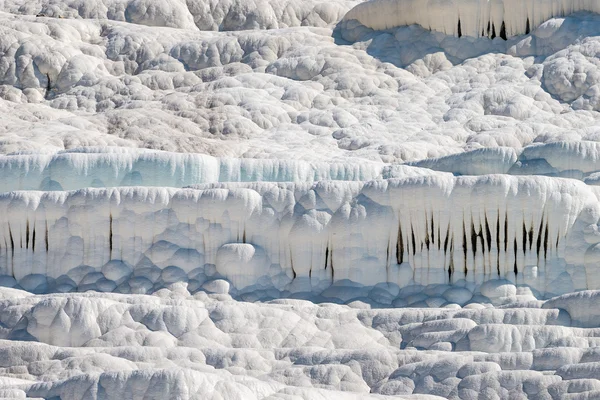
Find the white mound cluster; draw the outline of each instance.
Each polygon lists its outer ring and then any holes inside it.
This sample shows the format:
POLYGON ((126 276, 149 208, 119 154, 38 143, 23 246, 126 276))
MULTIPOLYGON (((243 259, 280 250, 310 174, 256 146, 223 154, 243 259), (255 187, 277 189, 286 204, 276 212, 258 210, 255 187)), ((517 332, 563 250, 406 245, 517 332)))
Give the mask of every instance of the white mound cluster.
MULTIPOLYGON (((58 2, 56 8, 69 6, 70 13, 50 14, 42 3, 27 3, 19 7, 5 1, 0 10, 0 113, 0 152, 54 152, 86 146, 140 147, 180 152, 197 152, 219 157, 278 159, 303 159, 308 161, 361 163, 367 160, 392 164, 445 156, 483 148, 507 147, 519 150, 536 143, 597 141, 599 128, 594 111, 600 110, 599 69, 597 60, 600 19, 592 13, 547 21, 529 35, 507 41, 452 37, 413 26, 377 33, 351 21, 342 21, 334 34, 334 26, 216 32, 172 27, 175 22, 183 20, 172 15, 169 24, 156 16, 151 26, 104 18, 104 14, 85 14, 94 7, 90 3, 58 2), (342 46, 342 37, 357 43, 342 46)), ((227 9, 246 16, 247 1, 227 9)), ((197 2, 218 14, 222 3, 197 2)), ((161 7, 148 7, 149 16, 161 7)), ((158 4, 180 4, 164 0, 158 4)))
POLYGON ((327 2, 321 2, 317 0, 305 0, 301 2, 286 0, 211 0, 189 1, 177 0, 167 1, 135 0, 105 0, 101 1, 81 0, 58 1, 54 0, 21 1, 17 0, 4 0, 1 5, 4 12, 20 15, 34 15, 59 18, 105 19, 157 27, 170 27, 182 29, 224 31, 254 29, 272 29, 299 26, 324 26, 339 21, 350 7, 358 2, 357 0, 331 0, 327 2))
POLYGON ((372 399, 395 398, 418 399, 590 399, 600 397, 600 189, 600 15, 598 0, 374 0, 101 0, 0 0, 0 398, 89 399, 372 399))
MULTIPOLYGON (((2 376, 2 396, 17 398, 115 399, 119 398, 180 399, 422 399, 532 398, 538 399, 595 398, 600 392, 600 345, 597 333, 598 320, 591 309, 584 308, 571 315, 554 307, 568 307, 578 302, 571 295, 521 308, 496 308, 490 305, 429 309, 370 309, 361 301, 345 306, 288 299, 255 304, 236 302, 227 295, 198 293, 192 297, 183 284, 157 292, 154 296, 104 294, 38 295, 0 288, 3 327, 0 333, 0 372, 2 376), (573 317, 587 313, 595 325, 586 325, 573 317)), ((598 304, 600 292, 581 292, 579 297, 598 304)), ((505 291, 515 287, 505 283, 486 288, 486 293, 505 291)))

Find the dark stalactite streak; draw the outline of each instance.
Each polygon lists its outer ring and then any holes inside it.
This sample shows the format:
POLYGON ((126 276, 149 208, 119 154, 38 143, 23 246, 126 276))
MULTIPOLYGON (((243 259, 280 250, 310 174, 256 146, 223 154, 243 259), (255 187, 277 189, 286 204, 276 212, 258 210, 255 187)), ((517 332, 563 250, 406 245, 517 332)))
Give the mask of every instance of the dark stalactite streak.
POLYGON ((403 234, 402 231, 401 224, 399 224, 398 231, 398 236, 396 246, 396 254, 397 264, 403 264, 404 250, 403 234))
MULTIPOLYGON (((497 218, 496 233, 496 249, 499 253, 501 249, 500 248, 500 211, 498 210, 497 218)), ((500 275, 500 258, 498 253, 497 262, 497 273, 499 277, 500 275)))
POLYGON ((544 258, 547 259, 548 244, 549 238, 549 228, 547 223, 546 226, 544 236, 544 245, 543 243, 544 249, 544 258))
POLYGON ((542 243, 543 227, 544 215, 542 215, 542 217, 540 221, 540 225, 538 230, 538 234, 536 242, 536 251, 538 262, 540 258, 540 252, 542 243))
POLYGON ((47 253, 49 250, 49 235, 48 224, 46 220, 45 235, 45 249, 47 253))
MULTIPOLYGON (((293 274, 293 278, 294 280, 297 276, 296 272, 293 265, 293 255, 290 259, 290 264, 293 274)), ((290 252, 290 256, 292 254, 291 250, 290 252)))
POLYGON ((109 216, 109 259, 112 259, 113 241, 113 219, 112 212, 109 216))
POLYGON ((15 248, 14 241, 11 228, 9 223, 8 225, 11 250, 12 257, 14 258, 15 248))
POLYGON ((488 252, 491 252, 491 248, 492 238, 491 232, 487 216, 487 214, 485 214, 485 228, 486 238, 487 242, 488 252))
POLYGON ((465 276, 466 276, 468 271, 467 268, 467 245, 466 228, 464 224, 464 217, 463 220, 463 244, 464 272, 465 276))
MULTIPOLYGON (((431 229, 431 243, 434 244, 435 244, 435 230, 434 223, 433 212, 431 216, 431 221, 430 225, 431 229)), ((439 236, 438 239, 439 241, 439 236)))
POLYGON ((518 249, 517 240, 515 237, 514 242, 514 248, 513 246, 514 252, 514 258, 515 256, 514 265, 514 269, 515 277, 518 273, 517 260, 517 251, 518 249))
MULTIPOLYGON (((528 235, 526 227, 524 222, 523 221, 522 230, 523 237, 522 242, 522 251, 525 256, 526 253, 527 243, 527 239, 528 235)), ((516 253, 516 249, 515 247, 515 251, 516 253)))
POLYGON ((411 237, 412 247, 412 251, 413 257, 416 253, 416 241, 414 231, 412 224, 411 225, 411 237))
POLYGON ((503 21, 501 26, 500 35, 499 35, 502 39, 506 41, 507 40, 507 36, 506 31, 505 22, 503 21))
POLYGON ((430 248, 430 243, 429 230, 426 222, 425 231, 425 237, 424 242, 425 246, 427 249, 428 251, 430 248))
POLYGON ((444 254, 446 254, 448 249, 449 240, 450 236, 450 226, 449 224, 447 229, 446 236, 444 243, 444 254))
POLYGON ((475 256, 477 249, 477 242, 478 234, 475 233, 475 228, 472 218, 471 220, 471 241, 473 256, 475 256))
POLYGON ((534 231, 533 222, 532 225, 528 233, 529 245, 529 250, 532 250, 533 241, 534 231))
POLYGON ((506 254, 508 247, 508 216, 506 211, 505 215, 504 226, 504 251, 506 254))

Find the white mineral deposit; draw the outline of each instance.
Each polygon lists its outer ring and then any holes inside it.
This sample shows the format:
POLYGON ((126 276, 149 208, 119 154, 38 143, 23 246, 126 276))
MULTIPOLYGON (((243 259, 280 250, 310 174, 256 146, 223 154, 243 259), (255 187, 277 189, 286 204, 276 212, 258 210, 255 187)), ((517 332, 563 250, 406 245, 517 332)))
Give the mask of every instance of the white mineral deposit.
POLYGON ((0 0, 0 398, 69 400, 192 399, 224 400, 429 399, 600 399, 600 0, 0 0))

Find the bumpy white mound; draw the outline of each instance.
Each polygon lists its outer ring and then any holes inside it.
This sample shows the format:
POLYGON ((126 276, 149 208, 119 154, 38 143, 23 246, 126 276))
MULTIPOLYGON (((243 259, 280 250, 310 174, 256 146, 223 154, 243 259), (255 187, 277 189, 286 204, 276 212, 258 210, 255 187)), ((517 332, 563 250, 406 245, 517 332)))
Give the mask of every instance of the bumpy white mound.
MULTIPOLYGON (((340 35, 357 43, 351 46, 336 44, 331 25, 324 28, 302 27, 263 31, 252 30, 223 33, 149 26, 109 20, 40 17, 0 13, 0 48, 3 54, 0 69, 0 152, 53 152, 85 146, 112 146, 141 147, 181 152, 198 152, 218 157, 232 157, 361 163, 367 160, 390 163, 430 159, 482 148, 508 147, 517 151, 532 144, 560 141, 596 141, 599 133, 595 111, 600 109, 597 56, 600 18, 589 13, 548 21, 526 37, 503 41, 451 37, 412 26, 384 33, 368 31, 347 21, 340 25, 340 35)), ((18 9, 3 3, 6 12, 18 9)))
POLYGON ((527 34, 551 18, 565 16, 580 11, 600 12, 600 4, 595 0, 477 0, 471 1, 453 0, 371 0, 355 6, 344 18, 348 20, 355 20, 372 29, 381 30, 406 25, 418 24, 425 28, 457 36, 467 35, 474 37, 503 37, 527 34))
MULTIPOLYGON (((224 295, 189 294, 184 285, 178 284, 153 296, 104 294, 54 295, 33 296, 0 288, 3 326, 0 332, 0 374, 3 395, 15 398, 25 397, 83 399, 147 398, 210 399, 383 399, 387 395, 403 399, 544 398, 548 399, 581 398, 595 398, 600 390, 600 342, 597 336, 598 321, 590 328, 572 328, 569 313, 554 307, 570 303, 571 298, 558 298, 545 303, 516 308, 495 308, 489 304, 462 308, 374 310, 359 301, 347 306, 328 304, 319 305, 299 300, 280 300, 267 303, 239 303, 224 295)), ((420 293, 436 296, 433 291, 426 289, 420 293)), ((499 291, 505 284, 485 289, 499 291)), ((586 294, 597 299, 598 292, 586 294)))
POLYGON ((301 2, 286 0, 279 1, 275 0, 211 0, 187 1, 178 0, 168 1, 130 0, 104 0, 100 2, 91 0, 80 0, 58 1, 48 0, 34 1, 6 0, 1 3, 3 10, 13 14, 46 16, 60 18, 108 19, 150 26, 198 30, 224 30, 271 29, 294 26, 323 26, 340 20, 348 9, 358 2, 355 0, 332 0, 325 2, 317 0, 305 0, 301 2))

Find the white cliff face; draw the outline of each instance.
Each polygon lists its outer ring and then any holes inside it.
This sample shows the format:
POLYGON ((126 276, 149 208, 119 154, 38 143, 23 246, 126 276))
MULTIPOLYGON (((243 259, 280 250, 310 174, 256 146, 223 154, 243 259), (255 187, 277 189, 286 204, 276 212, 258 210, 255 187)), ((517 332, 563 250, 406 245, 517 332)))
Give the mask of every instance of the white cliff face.
POLYGON ((189 154, 127 148, 83 148, 51 154, 32 154, 0 155, 0 167, 5 178, 0 181, 0 190, 4 192, 15 190, 69 190, 90 187, 145 186, 166 187, 182 187, 197 184, 223 182, 312 182, 324 180, 362 181, 385 177, 415 176, 435 174, 432 170, 401 165, 392 166, 379 162, 365 162, 359 163, 343 162, 333 163, 304 161, 300 160, 219 158, 201 154, 189 154))
POLYGON ((362 182, 274 183, 214 183, 187 189, 152 188, 86 189, 69 192, 11 192, 0 196, 0 272, 28 289, 40 292, 51 288, 66 291, 84 288, 129 292, 139 276, 145 283, 140 290, 144 293, 180 280, 191 280, 198 289, 206 280, 222 277, 231 281, 235 289, 244 292, 272 289, 282 292, 313 292, 316 296, 337 282, 349 280, 364 286, 391 283, 399 287, 466 282, 479 286, 487 280, 500 279, 530 286, 543 297, 581 289, 600 289, 600 280, 595 278, 600 208, 596 190, 578 181, 557 178, 492 176, 459 178, 432 176, 362 182))
POLYGON ((427 399, 554 399, 599 397, 600 269, 600 19, 597 1, 470 1, 119 0, 0 0, 0 398, 89 399, 427 399))
POLYGON ((546 144, 535 144, 518 151, 510 147, 488 148, 474 150, 437 158, 430 158, 403 164, 368 161, 356 162, 347 161, 331 162, 285 159, 223 158, 194 153, 182 153, 115 147, 88 147, 43 154, 20 154, 0 155, 0 168, 4 175, 0 182, 0 191, 31 190, 54 191, 73 190, 91 187, 111 187, 134 186, 180 188, 199 184, 237 182, 271 182, 312 183, 322 181, 349 181, 364 182, 372 180, 426 176, 450 176, 498 174, 511 175, 533 175, 570 178, 583 181, 589 185, 597 185, 600 173, 600 146, 591 141, 558 141, 546 144))
POLYGON ((600 6, 596 1, 590 0, 476 0, 472 1, 450 0, 371 0, 359 4, 345 15, 344 20, 357 20, 366 27, 376 30, 383 30, 400 26, 417 24, 425 28, 449 35, 479 37, 501 37, 505 39, 511 36, 528 34, 551 18, 562 17, 581 11, 600 12, 600 6))

